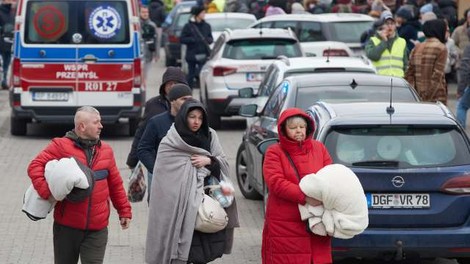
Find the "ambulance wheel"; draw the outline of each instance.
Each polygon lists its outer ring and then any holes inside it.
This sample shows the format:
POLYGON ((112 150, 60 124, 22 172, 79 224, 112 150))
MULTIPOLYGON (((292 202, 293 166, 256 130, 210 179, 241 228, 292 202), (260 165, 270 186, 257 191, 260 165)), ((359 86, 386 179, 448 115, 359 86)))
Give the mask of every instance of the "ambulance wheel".
POLYGON ((28 119, 23 119, 12 117, 10 117, 10 126, 11 124, 10 130, 11 134, 17 136, 21 136, 26 135, 27 131, 27 127, 28 119))
POLYGON ((134 136, 138 127, 139 121, 139 119, 137 118, 130 118, 129 121, 129 132, 130 136, 134 136))
POLYGON ((171 66, 176 66, 176 64, 177 64, 175 59, 171 58, 168 55, 165 59, 165 65, 166 67, 171 66))

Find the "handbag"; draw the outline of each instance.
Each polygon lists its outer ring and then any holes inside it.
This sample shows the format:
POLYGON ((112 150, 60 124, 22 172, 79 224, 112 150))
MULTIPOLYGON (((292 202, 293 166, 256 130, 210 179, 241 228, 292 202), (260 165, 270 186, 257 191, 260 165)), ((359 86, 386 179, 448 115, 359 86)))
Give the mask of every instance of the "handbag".
POLYGON ((204 193, 202 201, 198 209, 196 220, 195 230, 200 232, 207 233, 214 233, 223 230, 227 226, 228 222, 228 218, 227 214, 218 201, 217 201, 210 196, 204 193))
POLYGON ((145 196, 146 188, 145 178, 143 168, 143 164, 139 161, 136 166, 133 170, 129 178, 129 185, 127 194, 129 202, 141 202, 145 196))
POLYGON ((201 53, 203 54, 195 54, 195 57, 196 61, 203 63, 207 60, 207 54, 201 53))

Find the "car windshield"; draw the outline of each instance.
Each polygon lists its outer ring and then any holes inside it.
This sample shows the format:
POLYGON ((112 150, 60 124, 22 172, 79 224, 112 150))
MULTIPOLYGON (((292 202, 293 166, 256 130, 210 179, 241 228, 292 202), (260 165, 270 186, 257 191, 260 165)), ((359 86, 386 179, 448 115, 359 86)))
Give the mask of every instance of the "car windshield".
POLYGON ((25 42, 32 44, 45 44, 49 43, 62 44, 76 44, 123 44, 130 43, 129 22, 127 6, 125 1, 44 1, 29 1, 27 11, 25 25, 25 42))
POLYGON ((342 22, 328 23, 327 26, 328 30, 331 35, 331 41, 335 41, 349 43, 359 43, 361 34, 367 30, 370 29, 373 23, 372 21, 348 21, 346 22, 342 22))
MULTIPOLYGON (((370 101, 381 102, 388 102, 390 99, 390 91, 389 87, 381 86, 359 86, 353 87, 346 85, 342 86, 321 86, 299 87, 297 92, 296 101, 296 106, 302 109, 306 109, 317 101, 322 101, 334 103, 335 102, 366 102, 370 101)), ((393 88, 393 101, 398 102, 413 102, 417 100, 409 87, 397 86, 393 88)))
POLYGON ((451 166, 468 165, 470 161, 470 153, 466 143, 461 133, 454 127, 435 127, 410 125, 396 126, 385 125, 383 126, 340 127, 342 126, 333 127, 332 131, 328 133, 324 142, 335 163, 340 163, 347 166, 366 167, 412 168, 419 167, 451 166))
POLYGON ((221 17, 219 18, 206 18, 205 21, 211 25, 212 32, 213 31, 223 31, 226 29, 239 29, 246 28, 254 22, 255 20, 251 19, 241 18, 227 18, 221 17))
POLYGON ((280 39, 265 38, 261 39, 249 39, 233 40, 227 43, 224 49, 222 57, 230 59, 248 60, 271 59, 275 59, 277 56, 282 55, 289 57, 301 57, 302 53, 300 49, 300 45, 295 40, 287 39, 280 39))

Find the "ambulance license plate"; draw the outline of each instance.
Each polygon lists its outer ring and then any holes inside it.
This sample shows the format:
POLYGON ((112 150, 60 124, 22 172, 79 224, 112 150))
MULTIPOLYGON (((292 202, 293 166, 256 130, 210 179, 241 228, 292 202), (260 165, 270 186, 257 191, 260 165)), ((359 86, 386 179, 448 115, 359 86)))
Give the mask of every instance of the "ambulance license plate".
POLYGON ((379 209, 402 208, 411 208, 428 208, 431 206, 430 201, 430 195, 426 193, 369 193, 366 194, 367 202, 369 208, 379 209))
POLYGON ((68 101, 69 99, 69 93, 67 92, 33 92, 33 101, 68 101))

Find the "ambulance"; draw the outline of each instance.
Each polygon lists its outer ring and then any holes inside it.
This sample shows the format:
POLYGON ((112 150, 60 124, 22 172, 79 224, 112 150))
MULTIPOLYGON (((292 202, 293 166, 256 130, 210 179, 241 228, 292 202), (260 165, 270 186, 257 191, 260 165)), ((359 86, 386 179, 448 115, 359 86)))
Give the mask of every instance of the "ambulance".
POLYGON ((49 1, 37 0, 19 0, 15 23, 15 35, 13 49, 13 57, 9 72, 9 85, 11 112, 11 135, 25 135, 27 131, 27 124, 31 122, 73 124, 73 119, 76 109, 81 106, 88 105, 95 107, 101 112, 102 123, 115 123, 128 120, 130 134, 133 135, 137 127, 145 101, 145 86, 143 82, 139 26, 139 12, 136 0, 53 0, 49 1))

